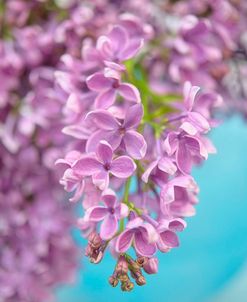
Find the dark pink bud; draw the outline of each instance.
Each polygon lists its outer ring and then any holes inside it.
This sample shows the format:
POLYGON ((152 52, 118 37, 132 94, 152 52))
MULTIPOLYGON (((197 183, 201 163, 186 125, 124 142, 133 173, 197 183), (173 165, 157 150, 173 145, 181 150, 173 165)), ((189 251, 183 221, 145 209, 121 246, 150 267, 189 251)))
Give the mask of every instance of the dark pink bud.
POLYGON ((92 232, 89 236, 88 238, 89 244, 93 247, 91 248, 98 249, 102 244, 102 240, 100 236, 96 232, 92 232))
POLYGON ((143 256, 141 256, 137 258, 136 262, 140 267, 144 267, 143 266, 148 260, 148 258, 143 256))
POLYGON ((146 261, 146 263, 144 263, 143 268, 146 273, 151 274, 156 274, 158 271, 158 259, 154 257, 155 258, 151 258, 146 261))
POLYGON ((94 251, 93 255, 90 257, 90 262, 96 264, 98 264, 103 258, 103 252, 101 251, 94 251))
POLYGON ((126 275, 128 272, 128 264, 124 256, 120 256, 119 259, 118 264, 117 262, 116 271, 115 269, 117 276, 126 275))

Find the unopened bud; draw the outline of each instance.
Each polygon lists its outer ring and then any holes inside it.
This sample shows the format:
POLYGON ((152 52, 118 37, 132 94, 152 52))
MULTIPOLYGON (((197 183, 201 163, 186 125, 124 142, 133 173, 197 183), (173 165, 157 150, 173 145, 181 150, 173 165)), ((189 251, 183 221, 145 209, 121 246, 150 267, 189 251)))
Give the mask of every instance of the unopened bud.
POLYGON ((101 251, 97 251, 99 252, 94 252, 92 256, 90 258, 90 262, 96 264, 98 264, 103 258, 103 252, 101 251))
POLYGON ((145 277, 142 275, 141 275, 137 278, 136 279, 136 283, 140 286, 147 284, 146 283, 145 277))
POLYGON ((128 271, 128 264, 124 256, 120 256, 116 267, 116 272, 117 276, 127 275, 128 271))
POLYGON ((143 256, 141 256, 137 258, 136 262, 140 267, 144 267, 143 266, 148 260, 148 258, 143 256))
POLYGON ((144 271, 149 274, 156 274, 158 271, 158 259, 154 257, 155 258, 152 258, 148 259, 144 265, 143 266, 144 271))
POLYGON ((122 283, 121 286, 122 291, 127 291, 128 292, 132 290, 134 288, 134 284, 129 280, 127 281, 122 283))
POLYGON ((96 232, 92 232, 89 236, 88 238, 89 244, 90 245, 91 245, 93 249, 98 249, 102 244, 102 240, 100 236, 96 232))
POLYGON ((109 278, 109 282, 111 286, 116 287, 118 284, 118 279, 114 276, 110 276, 109 278))

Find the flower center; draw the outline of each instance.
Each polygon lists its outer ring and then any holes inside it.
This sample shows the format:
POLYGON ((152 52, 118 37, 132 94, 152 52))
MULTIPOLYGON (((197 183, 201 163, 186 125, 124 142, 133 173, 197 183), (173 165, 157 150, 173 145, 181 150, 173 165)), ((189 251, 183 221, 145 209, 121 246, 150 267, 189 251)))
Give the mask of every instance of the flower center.
POLYGON ((105 163, 104 166, 105 170, 108 171, 110 170, 110 163, 105 163))
POLYGON ((118 80, 114 80, 113 84, 112 82, 112 87, 116 89, 119 88, 120 84, 119 86, 119 81, 118 80))
POLYGON ((121 126, 120 128, 119 126, 119 131, 120 135, 124 135, 126 130, 125 127, 121 126))
POLYGON ((114 208, 109 208, 109 210, 110 214, 114 214, 115 212, 114 208))

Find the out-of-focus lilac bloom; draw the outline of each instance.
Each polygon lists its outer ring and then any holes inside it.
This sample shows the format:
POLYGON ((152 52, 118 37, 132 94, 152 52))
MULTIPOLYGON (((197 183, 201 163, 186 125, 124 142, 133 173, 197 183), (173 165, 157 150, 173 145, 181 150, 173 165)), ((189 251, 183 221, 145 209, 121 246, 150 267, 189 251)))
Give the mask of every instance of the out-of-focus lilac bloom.
POLYGON ((99 93, 95 100, 95 108, 101 108, 106 109, 113 105, 115 101, 118 94, 126 100, 134 102, 139 103, 141 102, 139 90, 133 85, 128 83, 121 83, 119 79, 109 77, 105 77, 103 73, 95 73, 87 79, 87 84, 90 89, 99 93))
POLYGON ((115 235, 118 229, 118 221, 123 218, 127 216, 129 211, 127 205, 118 202, 115 194, 112 190, 108 189, 108 190, 104 191, 102 195, 102 200, 105 205, 103 206, 95 206, 88 209, 85 214, 85 219, 92 222, 96 222, 103 221, 100 228, 100 235, 103 240, 108 240, 115 235))
POLYGON ((128 108, 125 114, 125 118, 121 122, 116 119, 113 114, 108 111, 104 110, 96 110, 88 113, 86 119, 92 120, 100 129, 92 134, 88 140, 86 148, 88 152, 95 150, 95 148, 100 140, 105 139, 109 142, 114 150, 122 144, 125 149, 130 156, 136 159, 140 159, 144 157, 146 152, 147 145, 142 135, 135 130, 140 123, 142 119, 143 115, 143 108, 141 104, 137 104, 128 108))
POLYGON ((102 190, 108 188, 109 182, 109 174, 111 174, 118 178, 127 178, 132 175, 136 168, 135 164, 131 158, 127 156, 120 156, 114 159, 113 158, 113 151, 111 146, 105 141, 100 141, 96 151, 96 155, 85 155, 75 162, 72 167, 73 171, 78 174, 82 176, 92 176, 93 183, 97 186, 102 190))
POLYGON ((156 251, 156 245, 155 243, 158 239, 158 233, 152 225, 148 223, 144 223, 141 218, 136 218, 130 221, 129 221, 126 227, 126 230, 119 235, 116 242, 116 250, 121 253, 127 251, 133 242, 133 244, 137 253, 142 256, 151 257, 156 251))

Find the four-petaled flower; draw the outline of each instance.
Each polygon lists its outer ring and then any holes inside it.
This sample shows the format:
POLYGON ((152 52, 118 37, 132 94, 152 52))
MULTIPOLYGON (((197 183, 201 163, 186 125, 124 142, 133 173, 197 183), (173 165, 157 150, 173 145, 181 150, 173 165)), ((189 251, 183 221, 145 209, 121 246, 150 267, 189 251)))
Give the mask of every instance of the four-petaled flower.
POLYGON ((103 221, 100 228, 100 235, 103 240, 108 240, 114 236, 118 229, 118 221, 123 218, 125 218, 128 214, 129 210, 127 205, 123 203, 117 203, 117 199, 115 193, 110 189, 108 189, 102 193, 102 201, 104 202, 104 206, 94 206, 88 209, 85 214, 85 219, 91 222, 96 222, 103 221))
POLYGON ((121 124, 110 112, 101 109, 93 111, 88 113, 86 119, 93 120, 95 125, 97 125, 100 129, 92 134, 88 140, 86 148, 88 152, 94 151, 100 140, 105 139, 109 142, 114 150, 122 144, 125 149, 129 155, 135 159, 140 159, 144 157, 146 152, 147 146, 146 142, 142 135, 134 129, 140 124, 143 114, 143 108, 141 104, 137 104, 128 108, 125 114, 125 117, 121 124))
POLYGON ((115 101, 118 94, 128 101, 131 101, 136 103, 140 103, 141 101, 139 90, 133 85, 128 83, 121 83, 117 76, 113 77, 112 76, 113 73, 111 71, 111 77, 106 77, 103 73, 99 72, 100 73, 95 73, 87 78, 87 85, 89 89, 98 93, 98 94, 95 100, 95 108, 101 108, 106 109, 113 105, 115 101))
POLYGON ((113 158, 113 152, 112 148, 109 143, 105 141, 101 141, 98 145, 95 153, 88 154, 84 155, 73 164, 72 169, 78 174, 84 176, 92 176, 93 183, 102 190, 108 189, 109 181, 109 174, 111 174, 118 178, 127 178, 131 176, 136 169, 136 165, 130 157, 126 156, 120 156, 114 159, 113 158))
POLYGON ((126 230, 121 233, 118 237, 116 243, 116 252, 122 253, 127 251, 130 247, 132 243, 138 255, 149 257, 153 256, 157 249, 156 243, 159 239, 159 236, 156 230, 152 225, 148 223, 144 223, 140 216, 131 220, 130 220, 126 226, 126 230))

